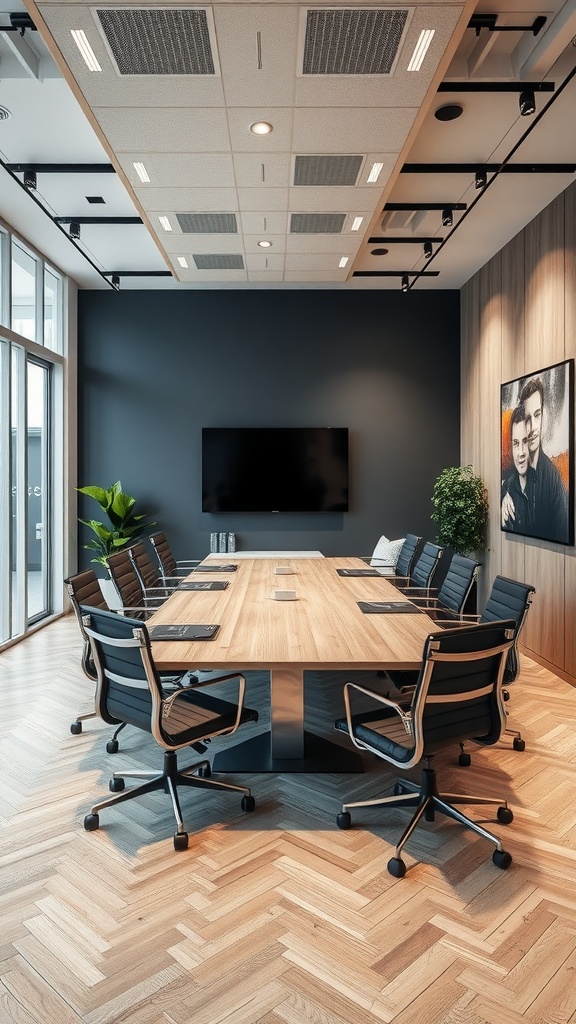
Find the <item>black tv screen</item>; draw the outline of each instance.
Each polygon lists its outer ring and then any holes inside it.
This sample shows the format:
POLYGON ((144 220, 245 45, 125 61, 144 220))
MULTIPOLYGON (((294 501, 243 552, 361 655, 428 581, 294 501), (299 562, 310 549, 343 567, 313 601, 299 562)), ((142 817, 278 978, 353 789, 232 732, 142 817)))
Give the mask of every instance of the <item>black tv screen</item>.
POLYGON ((202 511, 211 513, 234 512, 288 513, 293 512, 348 512, 348 428, 288 428, 202 428, 202 511))

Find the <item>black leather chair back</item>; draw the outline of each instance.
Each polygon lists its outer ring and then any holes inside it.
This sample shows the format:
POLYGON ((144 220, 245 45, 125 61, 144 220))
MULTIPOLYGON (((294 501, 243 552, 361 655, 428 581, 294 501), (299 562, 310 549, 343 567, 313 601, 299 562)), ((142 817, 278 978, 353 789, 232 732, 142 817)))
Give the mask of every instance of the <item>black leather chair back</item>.
POLYGON ((430 587, 441 557, 443 553, 443 549, 436 545, 426 541, 421 553, 418 557, 410 576, 410 586, 417 587, 426 588, 430 587))
POLYGON ((403 545, 399 554, 394 573, 398 576, 410 577, 410 573, 415 559, 416 553, 422 541, 422 538, 412 534, 407 534, 403 545))
MULTIPOLYGON (((140 643, 134 639, 134 630, 146 629, 140 620, 81 605, 81 614, 89 620, 89 627, 103 636, 101 640, 91 640, 97 672, 98 682, 96 697, 96 705, 99 715, 108 723, 126 722, 151 733, 152 699, 149 681, 143 663, 140 643), (117 647, 106 642, 106 637, 123 641, 134 641, 133 646, 117 647)), ((158 702, 161 697, 161 687, 157 675, 154 670, 152 678, 157 688, 158 702)))
POLYGON ((480 621, 487 622, 505 618, 514 620, 515 626, 515 632, 514 643, 508 655, 504 677, 504 682, 507 686, 516 680, 519 670, 519 658, 517 648, 518 638, 525 621, 535 590, 533 586, 497 575, 480 621))
POLYGON ((461 555, 454 554, 444 580, 438 592, 437 603, 439 609, 459 615, 463 610, 478 573, 480 563, 461 555))

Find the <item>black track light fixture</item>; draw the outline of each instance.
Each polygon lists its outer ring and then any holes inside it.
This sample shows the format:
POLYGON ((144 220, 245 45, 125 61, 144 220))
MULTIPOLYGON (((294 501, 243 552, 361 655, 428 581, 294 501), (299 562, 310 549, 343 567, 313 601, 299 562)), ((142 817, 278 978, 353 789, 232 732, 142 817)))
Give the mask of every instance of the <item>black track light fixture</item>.
POLYGON ((485 170, 481 169, 477 169, 475 173, 474 184, 475 188, 478 190, 485 188, 487 183, 487 175, 485 170))
POLYGON ((111 277, 111 283, 113 287, 117 290, 119 290, 120 286, 120 276, 117 274, 112 274, 111 277))
POLYGON ((23 176, 23 183, 25 187, 31 190, 36 190, 37 186, 37 176, 35 171, 31 170, 25 170, 23 176))
POLYGON ((401 282, 401 286, 402 292, 408 292, 409 288, 409 278, 407 274, 403 274, 402 277, 401 282))
POLYGON ((442 225, 446 227, 451 227, 453 224, 453 217, 452 210, 448 208, 442 210, 442 215, 441 219, 442 221, 442 225))
POLYGON ((69 232, 70 238, 76 240, 80 239, 81 231, 80 225, 77 221, 72 221, 69 225, 69 232))
POLYGON ((529 116, 534 114, 536 109, 535 94, 532 89, 524 89, 519 96, 519 108, 521 116, 529 116))
POLYGON ((432 241, 427 240, 423 243, 423 247, 424 257, 427 259, 431 258, 433 251, 432 241))

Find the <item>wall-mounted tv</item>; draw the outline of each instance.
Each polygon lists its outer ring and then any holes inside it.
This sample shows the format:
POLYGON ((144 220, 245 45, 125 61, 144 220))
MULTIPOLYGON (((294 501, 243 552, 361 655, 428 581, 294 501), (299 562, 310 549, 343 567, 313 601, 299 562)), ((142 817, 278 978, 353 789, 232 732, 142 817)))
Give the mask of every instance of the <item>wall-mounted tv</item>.
POLYGON ((299 427, 279 428, 211 428, 202 429, 202 511, 214 513, 308 513, 348 511, 348 428, 303 428, 299 427))

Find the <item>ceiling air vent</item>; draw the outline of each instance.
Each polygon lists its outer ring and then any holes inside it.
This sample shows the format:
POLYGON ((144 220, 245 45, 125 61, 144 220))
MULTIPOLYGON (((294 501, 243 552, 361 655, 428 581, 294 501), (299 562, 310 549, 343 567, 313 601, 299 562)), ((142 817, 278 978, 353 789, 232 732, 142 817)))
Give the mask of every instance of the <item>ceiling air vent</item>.
POLYGON ((198 270, 244 270, 244 265, 243 258, 241 255, 229 254, 211 254, 201 255, 192 255, 198 270))
POLYGON ((290 233, 309 233, 313 234, 322 233, 341 233, 345 219, 346 214, 294 213, 291 216, 290 233))
POLYGON ((206 11, 183 9, 105 9, 96 11, 103 31, 121 75, 213 75, 215 71, 211 48, 206 11))
POLYGON ((6 108, 2 106, 0 106, 0 121, 9 119, 12 116, 10 111, 6 108))
POLYGON ((176 214, 176 218, 183 233, 238 233, 236 214, 231 213, 223 214, 219 213, 183 213, 176 214))
POLYGON ((364 158, 358 155, 348 156, 343 155, 333 156, 315 155, 313 156, 297 156, 295 160, 294 185, 313 186, 342 186, 355 185, 364 158))
POLYGON ((309 10, 307 16, 303 62, 303 75, 390 75, 400 46, 409 11, 392 9, 332 10, 309 10))

